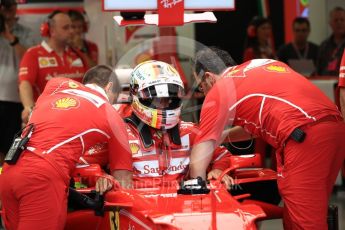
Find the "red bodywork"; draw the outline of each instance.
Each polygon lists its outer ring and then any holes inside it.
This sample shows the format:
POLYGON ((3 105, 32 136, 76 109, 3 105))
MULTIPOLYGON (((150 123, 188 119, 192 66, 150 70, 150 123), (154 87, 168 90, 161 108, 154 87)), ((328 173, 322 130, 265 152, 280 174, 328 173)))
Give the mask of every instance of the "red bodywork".
MULTIPOLYGON (((221 183, 212 180, 208 186, 210 190, 210 194, 192 195, 181 195, 176 193, 179 188, 176 183, 157 188, 134 189, 128 190, 120 189, 106 193, 104 209, 105 213, 103 217, 97 217, 92 210, 75 211, 68 214, 67 223, 65 229, 74 229, 91 230, 100 229, 104 230, 121 229, 190 229, 257 229, 256 225, 256 221, 265 219, 280 218, 282 213, 282 208, 273 205, 257 201, 250 200, 250 194, 246 194, 238 196, 232 196, 221 183)), ((256 158, 233 156, 231 164, 233 167, 229 170, 235 180, 236 184, 266 180, 276 180, 276 173, 268 169, 253 168, 237 169, 244 165, 254 167, 260 163, 260 159, 256 158)), ((75 175, 85 177, 86 174, 89 175, 88 168, 76 169, 75 175)), ((90 192, 92 188, 78 190, 84 193, 90 192)), ((94 173, 100 175, 100 168, 99 171, 94 173)))
MULTIPOLYGON (((106 193, 104 207, 104 216, 96 216, 94 210, 82 210, 69 212, 67 217, 66 230, 104 230, 127 229, 125 230, 144 229, 170 230, 177 229, 196 229, 200 230, 205 229, 237 229, 250 230, 257 229, 256 224, 256 220, 261 220, 277 218, 281 218, 282 214, 282 208, 269 204, 257 201, 250 200, 250 194, 245 194, 237 196, 233 196, 226 190, 225 186, 218 181, 211 181, 208 187, 210 190, 209 194, 193 195, 186 195, 176 194, 179 188, 178 183, 172 183, 162 187, 139 189, 124 189, 117 187, 116 191, 110 191, 106 193)), ((270 169, 254 168, 247 167, 256 167, 261 162, 259 157, 251 157, 231 156, 231 163, 232 167, 227 170, 232 176, 237 184, 276 179, 276 173, 270 169)), ((86 194, 91 192, 94 188, 96 179, 104 174, 98 165, 92 165, 85 167, 77 168, 74 173, 74 180, 89 185, 89 187, 78 189, 79 192, 86 194)))

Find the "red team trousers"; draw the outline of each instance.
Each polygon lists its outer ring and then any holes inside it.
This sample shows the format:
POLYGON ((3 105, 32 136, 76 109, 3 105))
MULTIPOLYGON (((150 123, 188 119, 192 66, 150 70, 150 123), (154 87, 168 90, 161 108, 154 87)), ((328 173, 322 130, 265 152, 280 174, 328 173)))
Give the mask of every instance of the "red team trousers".
POLYGON ((314 124, 307 125, 301 128, 306 132, 306 138, 301 144, 291 139, 287 141, 284 149, 277 153, 278 175, 278 186, 284 201, 284 229, 323 230, 327 230, 327 219, 328 203, 334 183, 338 174, 345 156, 345 148, 343 144, 345 135, 345 123, 342 121, 325 121, 314 124))
POLYGON ((6 168, 6 173, 0 177, 2 186, 0 189, 1 199, 4 207, 8 207, 11 212, 5 210, 5 217, 4 219, 7 230, 44 230, 42 229, 53 230, 64 229, 67 212, 67 187, 62 178, 48 162, 32 153, 26 152, 24 156, 18 161, 16 165, 6 168), (28 161, 29 158, 38 158, 34 160, 28 161), (36 219, 37 215, 41 218, 36 219))

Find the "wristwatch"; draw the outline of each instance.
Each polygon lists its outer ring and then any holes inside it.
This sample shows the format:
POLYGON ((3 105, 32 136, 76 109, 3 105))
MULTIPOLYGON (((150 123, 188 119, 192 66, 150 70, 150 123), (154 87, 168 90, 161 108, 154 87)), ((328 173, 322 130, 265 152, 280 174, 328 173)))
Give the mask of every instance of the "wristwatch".
POLYGON ((12 46, 14 46, 19 43, 19 41, 18 37, 14 36, 14 40, 9 44, 12 46))

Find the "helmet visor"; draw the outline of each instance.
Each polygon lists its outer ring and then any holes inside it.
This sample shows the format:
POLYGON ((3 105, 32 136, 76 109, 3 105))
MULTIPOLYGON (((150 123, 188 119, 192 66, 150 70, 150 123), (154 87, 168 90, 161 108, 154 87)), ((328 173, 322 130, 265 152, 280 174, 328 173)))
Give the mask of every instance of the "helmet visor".
POLYGON ((160 97, 162 98, 156 97, 152 97, 154 98, 149 98, 145 99, 139 98, 140 103, 150 108, 157 109, 172 110, 176 109, 180 107, 182 103, 182 101, 180 98, 176 97, 168 97, 170 98, 164 97, 160 97))
POLYGON ((153 85, 141 90, 141 91, 138 92, 138 97, 142 99, 159 98, 165 97, 166 98, 182 98, 184 95, 184 90, 181 86, 173 84, 160 84, 158 85, 153 85))

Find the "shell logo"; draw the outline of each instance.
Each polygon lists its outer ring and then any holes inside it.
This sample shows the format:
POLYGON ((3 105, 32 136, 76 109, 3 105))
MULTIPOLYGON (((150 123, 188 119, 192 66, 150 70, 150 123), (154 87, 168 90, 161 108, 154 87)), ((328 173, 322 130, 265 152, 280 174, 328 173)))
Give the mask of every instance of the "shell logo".
POLYGON ((130 143, 129 146, 130 144, 130 148, 133 155, 137 154, 139 152, 139 148, 140 149, 138 144, 136 143, 130 143))
POLYGON ((229 77, 232 76, 240 71, 240 70, 239 70, 236 69, 232 70, 225 75, 225 77, 229 77))
POLYGON ((72 81, 69 81, 68 85, 69 87, 74 89, 79 87, 77 83, 72 81))
POLYGON ((68 98, 61 98, 55 101, 53 105, 55 107, 53 108, 59 109, 63 109, 67 110, 71 108, 75 108, 79 107, 79 101, 77 99, 66 97, 68 98))
POLYGON ((47 66, 49 64, 48 59, 43 58, 39 60, 40 64, 40 66, 47 66))
POLYGON ((287 68, 282 66, 274 65, 270 65, 266 67, 265 66, 265 70, 272 72, 287 73, 289 72, 287 68))

